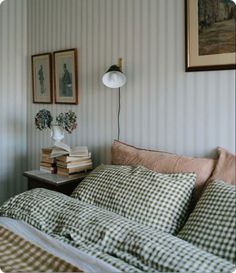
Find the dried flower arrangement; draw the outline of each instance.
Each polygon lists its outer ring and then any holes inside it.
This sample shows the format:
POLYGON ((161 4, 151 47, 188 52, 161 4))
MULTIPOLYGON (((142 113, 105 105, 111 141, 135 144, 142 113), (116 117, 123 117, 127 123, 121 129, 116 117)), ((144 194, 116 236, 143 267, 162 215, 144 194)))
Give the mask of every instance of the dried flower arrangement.
POLYGON ((52 125, 53 118, 50 112, 51 111, 45 110, 47 109, 43 109, 41 110, 36 114, 35 118, 35 122, 36 128, 40 130, 44 130, 48 128, 50 129, 52 125))
POLYGON ((60 113, 56 118, 56 124, 62 128, 69 133, 73 133, 72 132, 77 126, 77 117, 75 113, 70 110, 69 112, 64 113, 60 113))
POLYGON ((73 133, 72 132, 77 126, 77 117, 75 113, 73 111, 69 110, 68 112, 64 113, 60 113, 60 114, 56 116, 56 122, 57 123, 53 124, 53 118, 50 112, 51 111, 49 111, 45 109, 41 109, 36 115, 35 118, 35 122, 36 128, 40 130, 51 129, 52 126, 60 126, 61 128, 69 133, 73 133))

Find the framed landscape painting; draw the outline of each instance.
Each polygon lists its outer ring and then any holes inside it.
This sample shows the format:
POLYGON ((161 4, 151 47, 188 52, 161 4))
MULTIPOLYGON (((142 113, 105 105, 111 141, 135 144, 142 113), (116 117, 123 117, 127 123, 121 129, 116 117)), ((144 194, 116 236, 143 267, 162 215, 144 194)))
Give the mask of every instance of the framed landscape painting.
POLYGON ((236 45, 235 41, 236 39, 235 30, 236 8, 235 0, 185 0, 185 7, 186 15, 185 13, 186 43, 186 71, 220 70, 223 69, 235 69, 236 65, 236 45))
POLYGON ((54 81, 55 103, 68 104, 78 104, 78 93, 77 70, 77 49, 69 49, 67 50, 58 51, 54 52, 54 81))
POLYGON ((33 103, 52 103, 52 65, 51 54, 49 53, 45 53, 43 54, 34 55, 31 57, 32 65, 32 83, 33 99, 33 103))

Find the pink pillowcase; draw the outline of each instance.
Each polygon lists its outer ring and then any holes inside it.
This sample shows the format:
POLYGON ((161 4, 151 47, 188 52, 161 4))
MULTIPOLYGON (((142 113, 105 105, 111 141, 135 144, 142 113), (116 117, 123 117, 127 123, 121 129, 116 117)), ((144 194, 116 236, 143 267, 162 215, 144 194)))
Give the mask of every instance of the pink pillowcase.
POLYGON ((189 173, 193 172, 197 174, 197 178, 193 195, 193 202, 195 203, 200 197, 202 193, 205 183, 209 178, 214 170, 215 164, 215 160, 206 158, 196 158, 183 156, 179 156, 175 154, 158 151, 149 150, 141 149, 126 144, 118 141, 114 141, 112 145, 112 163, 118 165, 131 165, 136 166, 141 165, 151 170, 163 173, 189 173))
POLYGON ((222 180, 227 183, 230 184, 236 184, 236 155, 233 154, 229 152, 222 148, 218 147, 219 158, 217 164, 213 173, 210 179, 211 181, 216 180, 222 180))

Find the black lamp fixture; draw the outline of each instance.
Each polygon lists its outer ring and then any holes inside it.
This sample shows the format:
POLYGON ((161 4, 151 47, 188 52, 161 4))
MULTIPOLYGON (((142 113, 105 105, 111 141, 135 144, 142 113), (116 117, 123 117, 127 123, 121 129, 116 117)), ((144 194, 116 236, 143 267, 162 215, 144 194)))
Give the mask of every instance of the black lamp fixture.
POLYGON ((105 86, 113 89, 118 88, 119 94, 118 114, 118 141, 120 137, 120 104, 121 106, 120 99, 121 95, 120 92, 120 88, 125 85, 126 81, 126 76, 123 74, 122 69, 122 58, 119 58, 118 61, 118 65, 115 64, 110 67, 103 76, 102 79, 102 81, 105 86))

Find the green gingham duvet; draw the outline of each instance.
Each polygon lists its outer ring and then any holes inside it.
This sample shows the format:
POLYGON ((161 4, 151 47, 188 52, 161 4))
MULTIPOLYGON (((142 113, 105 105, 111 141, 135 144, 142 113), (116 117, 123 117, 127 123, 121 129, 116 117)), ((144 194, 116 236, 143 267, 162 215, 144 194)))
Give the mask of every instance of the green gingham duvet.
POLYGON ((210 272, 214 273, 223 272, 228 273, 233 272, 235 266, 231 263, 221 258, 215 256, 195 247, 191 244, 171 235, 134 222, 109 211, 77 200, 59 193, 43 189, 35 189, 13 197, 0 208, 0 215, 9 217, 15 219, 22 220, 53 237, 69 244, 105 261, 123 272, 171 272, 206 273, 210 272))

